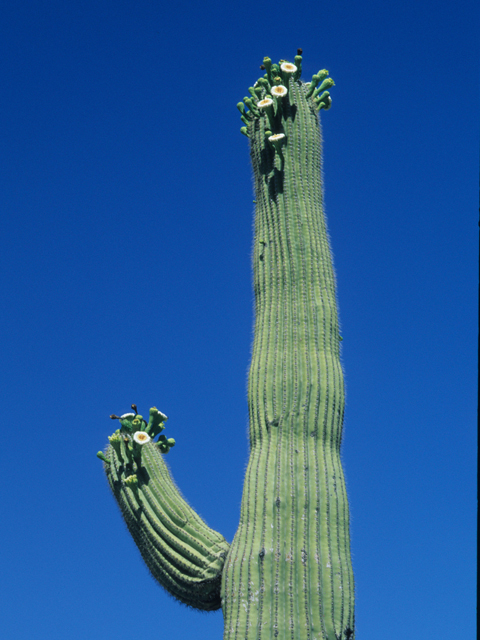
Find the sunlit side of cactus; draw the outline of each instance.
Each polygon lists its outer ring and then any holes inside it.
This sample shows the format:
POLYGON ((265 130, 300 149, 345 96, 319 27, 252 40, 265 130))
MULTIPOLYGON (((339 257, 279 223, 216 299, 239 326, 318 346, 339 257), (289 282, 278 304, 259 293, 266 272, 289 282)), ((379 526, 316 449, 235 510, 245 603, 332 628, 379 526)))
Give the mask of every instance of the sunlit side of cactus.
POLYGON ((249 139, 255 183, 256 203, 253 260, 256 321, 248 393, 250 421, 250 457, 245 480, 239 527, 231 545, 201 521, 180 496, 161 458, 167 440, 154 444, 159 419, 155 409, 147 426, 134 414, 122 418, 121 441, 112 442, 103 457, 110 484, 127 523, 152 573, 171 593, 187 604, 209 610, 222 606, 225 620, 224 640, 352 640, 354 636, 354 584, 350 553, 348 502, 340 456, 344 407, 344 389, 334 275, 323 207, 321 160, 322 143, 318 111, 332 106, 329 90, 334 85, 326 70, 319 71, 308 84, 300 81, 302 56, 300 49, 294 63, 264 59, 264 73, 238 106, 244 126, 240 129, 249 139), (136 445, 138 431, 145 432, 151 441, 136 445))

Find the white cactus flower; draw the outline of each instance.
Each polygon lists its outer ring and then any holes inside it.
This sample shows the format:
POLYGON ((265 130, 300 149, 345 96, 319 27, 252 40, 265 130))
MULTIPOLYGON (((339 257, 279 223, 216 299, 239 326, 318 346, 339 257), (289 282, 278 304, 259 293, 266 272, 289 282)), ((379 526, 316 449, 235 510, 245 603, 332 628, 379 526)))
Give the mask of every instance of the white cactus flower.
POLYGON ((285 138, 285 134, 283 133, 277 133, 279 134, 274 134, 268 137, 268 139, 270 142, 274 142, 282 139, 285 138))
POLYGON ((295 73, 297 70, 297 66, 294 64, 286 62, 285 62, 281 64, 281 70, 286 73, 295 73))
POLYGON ((151 439, 149 435, 146 432, 142 431, 138 431, 133 435, 135 442, 141 445, 148 443, 151 439))
POLYGON ((275 97, 284 97, 287 93, 287 89, 285 86, 281 85, 277 85, 272 87, 271 92, 275 97))
POLYGON ((263 109, 267 108, 272 105, 273 105, 273 100, 270 98, 264 98, 257 103, 257 107, 261 109, 263 109))
POLYGON ((121 416, 120 415, 120 420, 135 418, 135 414, 133 413, 126 413, 121 416))

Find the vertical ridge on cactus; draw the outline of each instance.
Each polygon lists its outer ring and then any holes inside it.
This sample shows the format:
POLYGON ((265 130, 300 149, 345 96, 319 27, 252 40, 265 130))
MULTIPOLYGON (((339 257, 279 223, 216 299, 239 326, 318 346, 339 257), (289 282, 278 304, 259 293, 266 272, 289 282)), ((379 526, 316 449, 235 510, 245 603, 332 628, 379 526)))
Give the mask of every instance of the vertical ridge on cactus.
POLYGON ((102 457, 114 494, 144 558, 156 579, 180 600, 199 608, 218 608, 220 599, 225 621, 224 640, 348 640, 354 638, 354 583, 350 552, 348 503, 340 454, 345 399, 334 274, 323 206, 322 143, 318 111, 331 108, 330 88, 334 85, 326 70, 319 71, 308 84, 300 80, 302 57, 299 49, 294 63, 264 59, 265 75, 248 89, 250 96, 237 105, 242 122, 241 132, 249 138, 256 200, 253 258, 255 305, 255 329, 248 387, 250 456, 245 478, 239 526, 231 546, 197 517, 180 496, 161 459, 167 442, 136 444, 129 455, 131 431, 121 446, 113 442, 102 457), (198 593, 198 581, 208 593, 204 600, 191 598, 188 593, 198 593), (119 452, 132 468, 119 460, 119 452), (129 479, 134 470, 138 480, 129 479))

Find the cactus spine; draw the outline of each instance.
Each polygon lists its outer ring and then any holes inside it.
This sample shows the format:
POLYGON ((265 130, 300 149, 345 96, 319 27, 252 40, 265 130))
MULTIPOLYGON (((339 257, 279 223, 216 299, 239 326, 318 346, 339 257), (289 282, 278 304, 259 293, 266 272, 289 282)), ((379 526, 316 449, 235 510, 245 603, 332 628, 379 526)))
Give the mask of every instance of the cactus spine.
MULTIPOLYGON (((256 193, 256 204, 253 260, 256 320, 248 389, 250 424, 250 457, 245 480, 239 527, 231 546, 203 523, 182 499, 166 471, 158 446, 152 442, 141 445, 141 461, 128 453, 132 433, 119 445, 112 442, 103 457, 109 481, 129 527, 152 573, 170 592, 185 603, 210 610, 219 606, 218 586, 221 575, 221 600, 225 622, 224 640, 352 640, 354 636, 354 584, 350 554, 348 502, 340 456, 344 407, 344 390, 334 276, 323 207, 321 167, 321 135, 318 110, 331 108, 329 89, 333 84, 326 70, 319 71, 308 84, 300 80, 302 58, 300 49, 293 64, 282 61, 277 65, 265 57, 263 67, 266 72, 248 91, 250 95, 237 105, 244 125, 240 130, 249 138, 256 193), (187 582, 193 572, 201 588, 187 582), (167 513, 171 524, 163 523, 167 513)), ((120 421, 125 431, 132 428, 131 417, 120 421)))

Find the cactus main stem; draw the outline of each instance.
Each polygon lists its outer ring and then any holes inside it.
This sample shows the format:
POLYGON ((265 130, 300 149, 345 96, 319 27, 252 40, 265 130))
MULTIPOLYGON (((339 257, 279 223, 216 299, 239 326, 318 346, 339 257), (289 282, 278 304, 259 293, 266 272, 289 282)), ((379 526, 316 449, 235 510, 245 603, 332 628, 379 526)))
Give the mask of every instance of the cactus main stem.
POLYGON ((222 595, 226 639, 336 640, 353 638, 354 620, 354 585, 350 554, 348 502, 340 456, 344 407, 344 385, 339 353, 339 332, 335 292, 335 281, 323 209, 321 170, 321 134, 315 100, 308 95, 311 87, 291 77, 283 81, 289 93, 280 99, 275 117, 250 117, 245 133, 250 137, 256 196, 256 209, 253 260, 256 321, 248 391, 251 449, 242 499, 240 523, 223 570, 222 595))

